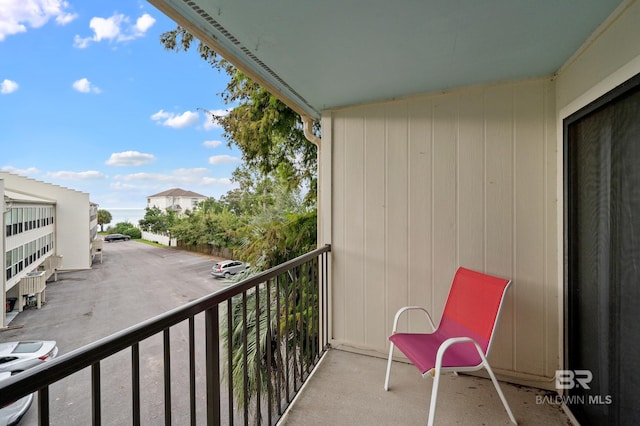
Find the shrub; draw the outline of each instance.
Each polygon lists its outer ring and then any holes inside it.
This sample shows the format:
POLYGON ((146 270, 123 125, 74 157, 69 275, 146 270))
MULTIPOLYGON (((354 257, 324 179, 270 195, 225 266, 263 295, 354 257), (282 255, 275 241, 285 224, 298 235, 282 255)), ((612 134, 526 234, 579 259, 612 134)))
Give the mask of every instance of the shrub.
POLYGON ((108 231, 110 233, 118 233, 128 235, 133 239, 139 239, 142 237, 141 230, 134 225, 128 222, 119 222, 114 227, 110 227, 108 231))

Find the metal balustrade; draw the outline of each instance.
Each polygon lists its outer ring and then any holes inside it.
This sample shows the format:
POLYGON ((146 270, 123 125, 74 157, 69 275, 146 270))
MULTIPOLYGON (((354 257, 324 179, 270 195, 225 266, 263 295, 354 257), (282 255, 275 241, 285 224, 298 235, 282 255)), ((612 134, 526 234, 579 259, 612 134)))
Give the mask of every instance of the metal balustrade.
POLYGON ((130 400, 118 402, 123 407, 129 405, 132 425, 149 424, 150 419, 142 419, 141 378, 145 373, 141 365, 140 343, 153 336, 162 336, 164 425, 172 425, 172 400, 178 395, 188 399, 190 424, 195 425, 199 401, 206 404, 206 423, 210 425, 227 424, 276 424, 328 347, 328 323, 327 302, 330 245, 243 280, 229 287, 131 327, 13 376, 0 383, 0 406, 34 392, 38 394, 38 423, 43 426, 50 423, 50 399, 56 391, 51 385, 90 366, 90 380, 86 395, 90 398, 92 425, 100 425, 103 417, 101 399, 101 362, 122 351, 130 350, 130 366, 118 365, 118 374, 130 379, 130 400), (186 324, 188 330, 188 387, 182 390, 171 366, 171 329, 186 324), (205 398, 197 398, 196 341, 205 342, 205 398), (196 318, 203 318, 204 333, 196 333, 196 318), (226 416, 221 416, 221 402, 227 400, 226 416))

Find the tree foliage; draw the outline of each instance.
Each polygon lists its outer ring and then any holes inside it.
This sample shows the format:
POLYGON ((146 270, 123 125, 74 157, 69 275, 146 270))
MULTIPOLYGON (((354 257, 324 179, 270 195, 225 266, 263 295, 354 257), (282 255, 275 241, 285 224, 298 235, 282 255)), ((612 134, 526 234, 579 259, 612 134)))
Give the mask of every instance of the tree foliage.
POLYGON ((108 231, 111 233, 117 233, 121 234, 128 235, 133 239, 141 239, 141 232, 139 228, 132 224, 128 222, 120 222, 109 228, 108 231))
MULTIPOLYGON (((212 119, 222 126, 225 138, 239 147, 247 167, 264 175, 268 175, 277 170, 286 175, 289 188, 307 187, 305 202, 314 206, 316 200, 317 148, 304 137, 300 116, 261 86, 218 55, 212 49, 198 41, 197 50, 201 57, 219 71, 227 73, 230 78, 225 90, 221 95, 224 102, 231 107, 227 115, 218 116, 212 115, 212 119)), ((161 42, 167 50, 180 51, 188 51, 196 41, 192 35, 182 27, 178 27, 161 35, 161 42)))
POLYGON ((282 220, 277 219, 262 223, 254 223, 247 230, 249 234, 241 251, 243 256, 248 259, 253 259, 252 264, 261 269, 268 269, 316 249, 317 221, 316 211, 313 210, 305 213, 289 214, 282 220))
POLYGON ((192 211, 188 213, 177 221, 171 228, 171 235, 186 245, 196 246, 209 244, 218 247, 224 247, 233 249, 239 247, 241 239, 239 235, 239 231, 244 223, 244 219, 233 214, 226 208, 219 210, 202 208, 206 206, 198 206, 192 211))
POLYGON ((97 219, 98 223, 101 227, 101 233, 104 229, 104 224, 109 224, 112 220, 112 216, 110 212, 104 209, 99 209, 97 212, 97 219))
POLYGON ((160 235, 166 235, 171 236, 171 227, 175 225, 177 221, 177 215, 175 211, 168 209, 170 210, 163 211, 156 206, 145 208, 145 217, 139 221, 140 228, 145 231, 160 235))
MULTIPOLYGON (((235 400, 242 406, 245 400, 245 382, 248 402, 255 405, 257 394, 265 399, 270 396, 269 404, 278 404, 278 395, 285 395, 284 388, 296 380, 290 377, 302 377, 307 373, 316 355, 315 351, 318 337, 318 284, 313 278, 317 272, 312 262, 281 275, 269 286, 254 289, 241 296, 234 297, 231 301, 230 314, 222 317, 222 334, 224 345, 230 345, 232 353, 231 370, 235 400), (281 387, 267 396, 266 388, 276 389, 281 387), (244 341, 249 342, 245 348, 244 341)), ((260 254, 263 267, 270 267, 315 248, 307 246, 308 236, 315 233, 316 225, 315 212, 294 215, 289 221, 271 227, 262 238, 254 239, 253 250, 260 254), (281 250, 289 246, 291 250, 281 250)), ((264 420, 259 412, 253 412, 253 424, 262 424, 264 420)))
MULTIPOLYGON (((317 147, 305 139, 300 116, 258 84, 191 35, 183 27, 162 34, 161 42, 168 51, 188 51, 197 43, 197 53, 215 69, 228 75, 229 81, 221 96, 229 110, 228 114, 212 117, 222 128, 229 145, 234 144, 241 150, 244 164, 233 173, 233 181, 239 186, 217 200, 207 200, 170 226, 170 231, 178 240, 191 245, 211 244, 234 249, 241 259, 250 263, 253 271, 267 269, 315 249, 317 231, 316 208, 317 147)), ((316 340, 312 325, 319 322, 309 305, 319 302, 313 298, 318 285, 299 269, 289 273, 278 294, 282 300, 279 313, 274 303, 267 303, 266 292, 249 293, 245 305, 240 298, 233 298, 230 313, 232 324, 223 327, 225 345, 231 340, 234 391, 237 395, 236 401, 242 402, 244 375, 248 374, 248 398, 255 396, 257 388, 276 379, 268 374, 264 359, 258 359, 268 345, 295 351, 304 359, 311 356, 309 348, 299 342, 316 340), (249 359, 247 366, 251 370, 246 374, 243 361, 245 357, 249 359), (250 343, 244 348, 244 338, 250 343), (271 320, 267 324, 267 311, 271 320), (255 344, 258 335, 260 342, 255 344)), ((278 359, 279 350, 275 350, 274 361, 279 367, 269 370, 281 374, 287 360, 278 359)), ((277 295, 269 294, 270 300, 274 301, 277 295)), ((262 419, 258 413, 256 421, 260 423, 262 419)))

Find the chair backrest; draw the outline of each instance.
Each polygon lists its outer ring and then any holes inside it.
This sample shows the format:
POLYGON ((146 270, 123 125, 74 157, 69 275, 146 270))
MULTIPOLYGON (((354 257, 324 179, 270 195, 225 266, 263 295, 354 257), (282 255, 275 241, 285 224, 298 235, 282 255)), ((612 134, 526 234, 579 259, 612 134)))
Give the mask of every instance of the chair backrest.
POLYGON ((504 297, 511 283, 510 280, 496 277, 460 267, 455 274, 440 323, 439 330, 450 337, 468 336, 474 338, 481 346, 485 354, 488 354, 493 334, 499 315, 504 297))

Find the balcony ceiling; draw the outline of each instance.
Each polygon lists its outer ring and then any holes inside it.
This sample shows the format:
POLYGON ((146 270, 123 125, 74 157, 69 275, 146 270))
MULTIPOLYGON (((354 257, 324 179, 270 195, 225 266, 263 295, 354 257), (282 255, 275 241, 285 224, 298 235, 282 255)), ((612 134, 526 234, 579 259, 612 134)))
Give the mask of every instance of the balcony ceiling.
POLYGON ((552 75, 588 40, 593 31, 625 0, 371 0, 367 1, 341 0, 308 1, 292 0, 253 1, 249 0, 149 0, 178 23, 188 29, 299 112, 317 118, 322 110, 471 85, 552 75))

